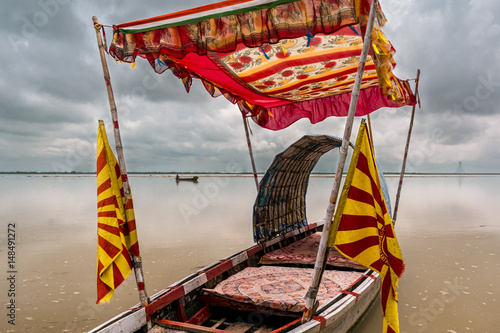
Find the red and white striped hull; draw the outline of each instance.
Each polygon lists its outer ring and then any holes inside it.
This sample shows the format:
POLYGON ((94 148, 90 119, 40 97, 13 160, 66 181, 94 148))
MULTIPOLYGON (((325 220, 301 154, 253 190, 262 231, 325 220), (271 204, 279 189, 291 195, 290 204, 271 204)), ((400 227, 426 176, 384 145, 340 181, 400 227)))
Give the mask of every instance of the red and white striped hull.
MULTIPOLYGON (((136 306, 111 319, 90 331, 92 333, 130 333, 143 330, 148 320, 152 320, 163 327, 192 332, 221 332, 221 330, 200 326, 210 315, 209 309, 204 309, 187 319, 183 306, 188 301, 179 301, 184 298, 190 299, 208 282, 236 267, 243 265, 250 265, 250 260, 260 253, 277 246, 280 241, 290 240, 307 232, 313 232, 322 222, 308 225, 305 229, 292 231, 283 236, 273 239, 268 242, 254 246, 213 263, 162 290, 150 298, 150 304, 146 307, 136 306), (174 321, 161 317, 165 315, 165 311, 176 312, 174 321)), ((341 294, 319 308, 315 317, 310 321, 304 324, 299 324, 300 319, 291 319, 289 324, 277 328, 271 332, 313 333, 318 332, 346 332, 355 325, 370 306, 378 294, 380 286, 379 274, 368 269, 355 289, 347 294, 341 294)))

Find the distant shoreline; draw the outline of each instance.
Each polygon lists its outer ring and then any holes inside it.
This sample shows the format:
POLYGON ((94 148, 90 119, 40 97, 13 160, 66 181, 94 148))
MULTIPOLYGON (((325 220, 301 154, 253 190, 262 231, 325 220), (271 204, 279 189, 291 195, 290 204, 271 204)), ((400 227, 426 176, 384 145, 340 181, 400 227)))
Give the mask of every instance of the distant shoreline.
MULTIPOLYGON (((177 174, 182 175, 221 176, 252 176, 254 173, 246 172, 235 173, 219 172, 128 172, 129 175, 143 176, 147 175, 154 176, 170 176, 175 177, 177 174)), ((425 172, 406 172, 405 176, 434 176, 432 175, 441 176, 495 176, 500 175, 500 172, 478 173, 447 173, 425 172)), ((0 175, 55 175, 53 176, 62 175, 66 176, 79 175, 95 175, 95 172, 28 172, 18 171, 16 172, 0 172, 0 175)), ((312 172, 311 176, 333 176, 335 173, 330 173, 312 172)), ((395 175, 399 176, 401 172, 384 172, 384 175, 389 175, 387 176, 395 175)), ((265 173, 258 173, 258 175, 262 175, 265 173)))

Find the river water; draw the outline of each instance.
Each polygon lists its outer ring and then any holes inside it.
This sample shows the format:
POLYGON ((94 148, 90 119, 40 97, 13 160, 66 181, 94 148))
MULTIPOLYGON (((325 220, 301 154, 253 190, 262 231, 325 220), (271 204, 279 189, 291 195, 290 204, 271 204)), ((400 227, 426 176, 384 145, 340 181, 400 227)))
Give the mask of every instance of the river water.
MULTIPOLYGON (((95 176, 39 175, 0 175, 0 276, 0 332, 85 332, 139 302, 132 275, 120 286, 109 304, 95 306, 96 200, 95 176), (8 236, 15 234, 15 257, 9 257, 8 236)), ((500 291, 500 227, 499 176, 426 176, 405 177, 396 230, 406 264, 406 270, 400 281, 399 297, 400 332, 497 332, 500 325, 500 305, 497 299, 500 291)), ((252 176, 202 175, 197 184, 186 182, 176 183, 174 177, 161 175, 131 175, 130 179, 134 200, 147 292, 151 295, 183 277, 216 260, 253 245, 251 224, 252 208, 256 192, 252 176)), ((310 180, 307 211, 310 223, 323 218, 333 181, 332 177, 313 175, 310 180)), ((380 305, 376 304, 356 329, 356 333, 381 332, 382 323, 380 305)), ((391 196, 396 192, 398 176, 386 176, 391 196)))

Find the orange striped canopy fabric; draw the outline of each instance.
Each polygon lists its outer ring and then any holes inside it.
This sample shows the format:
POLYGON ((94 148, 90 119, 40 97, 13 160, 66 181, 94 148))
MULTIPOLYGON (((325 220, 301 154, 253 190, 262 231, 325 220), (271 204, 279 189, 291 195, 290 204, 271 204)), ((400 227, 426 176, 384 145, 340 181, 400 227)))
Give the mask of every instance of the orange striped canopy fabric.
POLYGON ((363 120, 358 136, 348 173, 335 216, 329 240, 329 246, 334 247, 347 257, 380 273, 381 277, 381 299, 382 303, 384 332, 399 332, 399 325, 397 305, 397 290, 398 280, 404 270, 404 264, 391 219, 383 196, 370 138, 363 120))
POLYGON ((132 269, 130 254, 139 256, 139 248, 131 194, 126 203, 123 190, 123 183, 119 165, 108 143, 104 123, 100 120, 99 125, 97 143, 97 191, 98 225, 97 232, 98 236, 97 249, 97 303, 108 302, 113 295, 115 290, 128 276, 132 269))
MULTIPOLYGON (((143 20, 114 25, 113 39, 109 52, 117 60, 134 63, 137 56, 147 59, 156 72, 161 73, 169 69, 182 80, 188 92, 193 78, 200 79, 211 96, 222 95, 239 106, 245 117, 252 117, 260 126, 273 130, 279 130, 302 118, 309 118, 313 124, 331 116, 346 116, 361 51, 371 0, 229 0, 185 11, 143 20)), ((371 45, 371 51, 366 63, 356 115, 361 116, 383 107, 397 107, 415 104, 415 98, 408 83, 395 77, 392 71, 395 64, 393 57, 394 49, 381 30, 386 18, 379 7, 371 45)))

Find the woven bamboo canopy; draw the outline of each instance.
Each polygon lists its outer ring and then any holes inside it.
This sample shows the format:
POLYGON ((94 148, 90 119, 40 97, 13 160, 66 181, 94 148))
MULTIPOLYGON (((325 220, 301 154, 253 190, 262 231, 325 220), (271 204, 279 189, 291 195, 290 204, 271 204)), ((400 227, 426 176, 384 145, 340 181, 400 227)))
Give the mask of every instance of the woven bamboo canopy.
POLYGON ((271 165, 261 180, 257 197, 254 207, 254 214, 253 221, 255 242, 261 242, 307 225, 306 208, 306 193, 311 172, 322 155, 331 150, 340 147, 343 139, 325 135, 306 135, 294 143, 284 151, 276 156, 271 165))

